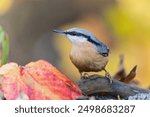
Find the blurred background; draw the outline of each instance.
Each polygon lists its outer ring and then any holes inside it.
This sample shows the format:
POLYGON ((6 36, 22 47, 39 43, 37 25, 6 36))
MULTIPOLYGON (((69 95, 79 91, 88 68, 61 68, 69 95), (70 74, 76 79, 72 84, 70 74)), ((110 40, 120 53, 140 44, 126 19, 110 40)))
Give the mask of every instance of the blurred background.
POLYGON ((76 27, 85 28, 94 33, 96 37, 100 39, 110 47, 110 59, 108 64, 106 68, 112 76, 116 72, 118 68, 119 57, 120 53, 125 55, 125 65, 128 73, 134 65, 138 65, 137 73, 136 78, 140 83, 141 87, 148 87, 150 84, 150 0, 87 0, 0 0, 0 24, 8 33, 10 37, 11 41, 11 49, 10 56, 9 60, 16 62, 21 65, 24 65, 32 61, 43 59, 47 60, 55 66, 61 71, 75 81, 79 80, 79 75, 78 70, 74 67, 69 58, 69 54, 71 47, 70 42, 64 37, 52 33, 52 29, 66 29, 76 27))

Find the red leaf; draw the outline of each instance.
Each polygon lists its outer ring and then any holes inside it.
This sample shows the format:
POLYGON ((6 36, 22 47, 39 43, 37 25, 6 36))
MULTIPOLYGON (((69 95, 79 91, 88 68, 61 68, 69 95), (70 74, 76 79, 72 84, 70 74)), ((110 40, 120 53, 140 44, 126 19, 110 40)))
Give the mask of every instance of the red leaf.
POLYGON ((47 62, 42 60, 38 60, 40 61, 30 63, 24 67, 18 66, 18 65, 14 63, 10 63, 5 65, 0 68, 0 73, 2 76, 2 92, 3 92, 6 99, 17 99, 20 95, 20 93, 22 93, 26 95, 30 99, 73 99, 77 98, 81 96, 81 92, 79 88, 75 84, 59 71, 57 69, 47 62))

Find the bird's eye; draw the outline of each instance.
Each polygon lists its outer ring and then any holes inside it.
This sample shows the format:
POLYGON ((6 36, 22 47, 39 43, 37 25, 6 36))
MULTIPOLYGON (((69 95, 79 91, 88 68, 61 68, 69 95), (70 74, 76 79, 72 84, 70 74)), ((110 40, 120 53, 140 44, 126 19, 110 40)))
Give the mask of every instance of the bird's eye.
POLYGON ((70 32, 67 34, 73 35, 71 36, 76 36, 77 35, 76 32, 70 32))
POLYGON ((71 33, 71 35, 76 36, 76 33, 72 32, 74 33, 71 33))

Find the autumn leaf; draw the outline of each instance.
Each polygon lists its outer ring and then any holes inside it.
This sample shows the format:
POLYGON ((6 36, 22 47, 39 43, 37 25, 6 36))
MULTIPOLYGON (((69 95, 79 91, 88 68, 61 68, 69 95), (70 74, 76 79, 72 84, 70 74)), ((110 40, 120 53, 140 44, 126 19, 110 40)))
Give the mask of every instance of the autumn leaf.
POLYGON ((135 78, 136 74, 137 65, 135 65, 127 75, 126 70, 124 64, 124 55, 120 55, 119 69, 118 70, 113 77, 113 78, 125 83, 134 83, 131 81, 135 78))
POLYGON ((68 78, 59 71, 53 66, 47 62, 43 60, 40 60, 36 62, 32 62, 28 64, 24 67, 23 66, 19 66, 15 63, 9 63, 5 65, 3 65, 0 69, 0 73, 2 81, 1 84, 1 91, 2 91, 5 98, 8 99, 20 99, 20 97, 25 97, 25 99, 29 99, 33 100, 38 99, 49 99, 53 100, 60 99, 58 100, 69 99, 74 99, 79 97, 82 95, 80 89, 68 78))

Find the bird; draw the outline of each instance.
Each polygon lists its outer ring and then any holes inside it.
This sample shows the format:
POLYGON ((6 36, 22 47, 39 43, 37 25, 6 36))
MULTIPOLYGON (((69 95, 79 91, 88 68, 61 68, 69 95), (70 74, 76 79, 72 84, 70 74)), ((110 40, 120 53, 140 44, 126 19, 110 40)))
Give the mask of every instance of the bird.
POLYGON ((105 71, 105 76, 110 79, 111 77, 109 73, 105 68, 108 62, 109 51, 109 47, 99 40, 89 31, 85 29, 81 28, 70 28, 72 29, 64 30, 56 30, 58 29, 53 30, 53 32, 58 33, 67 37, 68 40, 72 43, 72 47, 70 53, 70 59, 74 65, 75 65, 79 72, 81 76, 81 78, 88 77, 87 71, 88 72, 96 72, 105 71))

